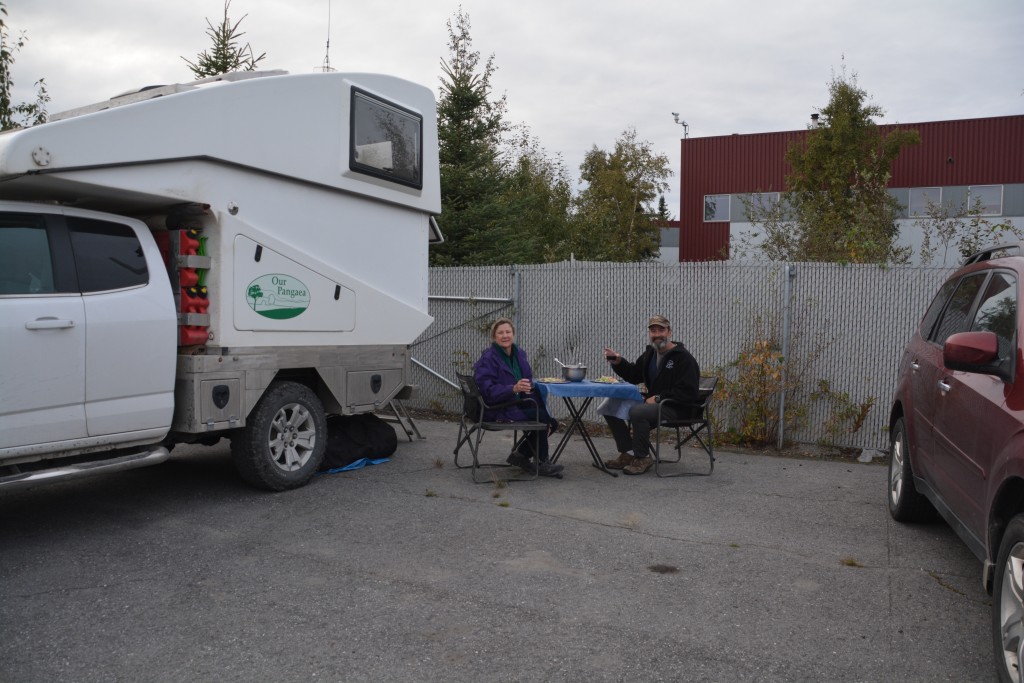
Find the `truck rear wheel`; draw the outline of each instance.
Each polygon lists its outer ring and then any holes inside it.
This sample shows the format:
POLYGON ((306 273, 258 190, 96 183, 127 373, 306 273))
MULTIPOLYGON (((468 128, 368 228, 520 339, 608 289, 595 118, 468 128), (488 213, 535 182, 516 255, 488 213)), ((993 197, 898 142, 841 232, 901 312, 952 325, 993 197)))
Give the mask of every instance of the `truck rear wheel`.
POLYGON ((294 382, 280 382, 270 387, 261 398, 248 418, 246 427, 232 439, 231 450, 235 465, 242 478, 250 485, 275 491, 292 489, 306 484, 319 468, 325 453, 327 434, 326 420, 322 404, 314 392, 304 385, 294 382))

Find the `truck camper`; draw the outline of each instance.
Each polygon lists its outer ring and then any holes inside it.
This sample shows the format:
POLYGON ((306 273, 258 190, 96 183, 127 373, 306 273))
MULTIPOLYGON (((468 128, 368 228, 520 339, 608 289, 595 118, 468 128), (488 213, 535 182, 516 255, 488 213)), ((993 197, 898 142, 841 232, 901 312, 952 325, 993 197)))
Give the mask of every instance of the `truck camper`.
POLYGON ((55 116, 48 123, 0 135, 0 489, 162 462, 175 443, 212 443, 226 436, 240 476, 255 486, 279 491, 304 485, 321 465, 326 441, 326 415, 369 412, 409 393, 409 346, 428 325, 428 244, 441 239, 433 218, 441 209, 435 100, 429 89, 394 77, 369 73, 233 73, 189 83, 148 88, 55 116))

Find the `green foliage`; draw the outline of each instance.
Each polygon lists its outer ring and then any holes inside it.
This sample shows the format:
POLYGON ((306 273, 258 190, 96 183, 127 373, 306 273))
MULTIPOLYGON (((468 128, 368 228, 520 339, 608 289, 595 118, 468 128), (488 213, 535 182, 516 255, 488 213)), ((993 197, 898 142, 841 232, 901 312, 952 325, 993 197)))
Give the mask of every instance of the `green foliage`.
POLYGON ((945 265, 951 248, 955 248, 962 260, 987 246, 1002 243, 1010 238, 1014 241, 1024 240, 1024 233, 1010 222, 991 223, 980 215, 983 210, 980 200, 976 200, 970 207, 966 200, 958 205, 944 202, 939 205, 929 201, 926 210, 926 215, 916 221, 916 225, 922 232, 922 244, 920 252, 920 261, 922 265, 929 265, 934 262, 941 248, 941 263, 945 265))
POLYGON ((672 220, 672 215, 668 208, 664 195, 659 195, 658 207, 656 213, 656 220, 658 223, 659 227, 667 227, 668 223, 672 220))
MULTIPOLYGON (((723 407, 716 415, 716 422, 723 421, 724 425, 715 426, 722 441, 753 446, 765 446, 774 445, 778 437, 779 401, 782 392, 793 387, 786 386, 784 358, 774 334, 758 334, 753 341, 743 348, 736 359, 727 365, 721 377, 716 402, 723 407)), ((785 410, 785 424, 790 427, 803 416, 803 410, 793 403, 787 403, 785 410)))
POLYGON ((838 446, 844 437, 853 435, 861 429, 876 400, 873 396, 860 403, 854 403, 847 392, 837 392, 832 389, 829 382, 825 379, 820 379, 817 388, 811 395, 812 400, 825 402, 830 408, 830 412, 824 427, 825 435, 821 440, 821 445, 832 446, 838 446))
POLYGON ((501 157, 501 142, 509 127, 505 121, 506 101, 504 96, 495 100, 491 99, 491 79, 496 69, 493 54, 480 66, 481 54, 473 49, 469 18, 460 8, 453 20, 448 21, 450 58, 442 61, 442 75, 438 112, 442 209, 439 225, 446 238, 444 243, 431 249, 431 265, 479 265, 499 263, 503 241, 499 235, 504 222, 500 199, 504 193, 505 181, 501 157))
POLYGON ((568 246, 578 259, 629 262, 652 259, 659 254, 660 236, 657 221, 659 214, 653 203, 659 194, 668 188, 667 180, 671 175, 667 156, 653 153, 651 142, 639 140, 635 129, 626 129, 615 143, 613 151, 607 152, 595 146, 587 153, 580 167, 581 177, 586 186, 577 198, 574 226, 568 246))
POLYGON ((720 377, 715 403, 717 407, 713 415, 717 438, 724 442, 757 447, 777 445, 779 433, 779 407, 783 397, 784 423, 787 434, 799 430, 806 424, 808 415, 807 396, 814 401, 825 402, 831 411, 824 425, 823 445, 838 445, 861 429, 876 400, 873 396, 860 403, 852 402, 848 393, 833 391, 826 379, 819 379, 813 391, 808 376, 811 367, 834 340, 817 335, 802 342, 803 318, 807 310, 796 310, 793 315, 791 343, 793 347, 809 349, 798 356, 791 353, 788 359, 782 354, 777 322, 768 318, 754 317, 751 336, 734 361, 712 372, 720 377))
POLYGON ((855 263, 905 263, 909 257, 909 248, 897 246, 899 203, 886 191, 892 164, 903 147, 920 143, 918 132, 898 130, 882 135, 872 118, 884 115, 882 108, 867 103, 867 93, 857 86, 855 75, 847 80, 844 75, 834 77, 829 85, 830 101, 820 112, 819 127, 810 129, 806 138, 791 145, 785 159, 792 169, 786 180, 786 191, 775 204, 761 205, 747 199, 746 206, 751 222, 764 228, 764 240, 759 247, 771 260, 855 263))
POLYGON ((40 79, 33 84, 36 89, 36 101, 29 103, 13 103, 12 96, 14 84, 12 74, 12 68, 15 62, 15 54, 23 48, 28 39, 23 31, 15 40, 10 38, 8 24, 6 18, 8 13, 4 3, 0 0, 0 131, 46 123, 47 117, 47 105, 50 100, 44 79, 40 79))
POLYGON ((490 82, 496 70, 493 54, 485 62, 472 46, 469 17, 460 9, 449 22, 449 58, 443 61, 438 113, 441 175, 442 213, 438 221, 447 241, 431 249, 431 265, 442 266, 552 262, 569 259, 635 261, 654 257, 659 253, 660 233, 652 220, 657 214, 653 204, 659 193, 667 189, 668 158, 652 153, 650 143, 638 141, 635 131, 626 130, 611 153, 593 148, 580 168, 586 188, 574 199, 568 174, 560 157, 550 157, 524 125, 512 126, 506 120, 506 97, 494 98, 490 82))
POLYGON ((571 189, 566 171, 559 158, 551 159, 525 126, 511 126, 506 120, 506 97, 493 98, 491 80, 497 68, 492 55, 482 62, 480 53, 473 49, 469 17, 460 9, 449 23, 449 58, 443 61, 438 113, 442 206, 439 223, 446 242, 431 249, 431 265, 449 266, 547 262, 562 258, 555 245, 565 240, 571 199, 571 189))
POLYGON ((549 159, 537 140, 524 129, 520 129, 512 151, 514 161, 506 171, 504 192, 501 198, 503 212, 506 217, 499 235, 504 245, 504 263, 533 263, 552 262, 565 258, 557 246, 565 241, 569 228, 569 220, 572 197, 571 187, 566 170, 559 159, 549 159))
POLYGON ((238 28, 247 15, 232 24, 228 15, 231 0, 225 0, 222 21, 215 27, 207 17, 207 34, 212 42, 212 50, 205 50, 197 56, 195 63, 183 57, 197 80, 212 76, 239 71, 254 71, 259 63, 266 57, 266 52, 255 57, 249 43, 239 47, 238 41, 244 34, 238 28))

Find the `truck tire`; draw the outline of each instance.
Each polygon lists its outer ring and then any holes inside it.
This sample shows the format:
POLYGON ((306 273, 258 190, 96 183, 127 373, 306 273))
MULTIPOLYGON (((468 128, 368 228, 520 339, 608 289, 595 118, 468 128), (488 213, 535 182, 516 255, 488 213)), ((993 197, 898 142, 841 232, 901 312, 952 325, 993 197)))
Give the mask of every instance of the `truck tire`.
POLYGON ((916 490, 914 483, 905 421, 901 416, 893 425, 890 431, 890 452, 888 498, 888 508, 891 516, 895 521, 907 523, 932 521, 936 515, 936 511, 927 498, 916 490))
POLYGON ((327 430, 325 413, 321 402, 314 392, 303 384, 287 381, 274 384, 263 395, 247 419, 246 427, 232 438, 231 451, 236 468, 243 479, 253 486, 274 491, 281 491, 296 488, 306 484, 319 468, 326 450, 327 430))

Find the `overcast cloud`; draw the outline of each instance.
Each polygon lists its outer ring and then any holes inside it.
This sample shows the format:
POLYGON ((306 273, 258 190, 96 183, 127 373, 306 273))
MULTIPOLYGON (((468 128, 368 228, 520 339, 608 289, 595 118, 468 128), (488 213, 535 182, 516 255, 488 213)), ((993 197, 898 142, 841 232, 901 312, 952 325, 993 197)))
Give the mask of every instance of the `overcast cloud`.
MULTIPOLYGON (((801 129, 828 100, 827 82, 844 67, 887 113, 878 123, 906 123, 1019 114, 1024 110, 1024 2, 1018 0, 804 0, 763 1, 617 0, 463 0, 461 6, 471 19, 474 48, 485 56, 494 54, 498 70, 492 82, 498 94, 507 93, 509 122, 527 124, 550 155, 560 155, 574 177, 586 151, 595 145, 608 150, 628 126, 669 158, 677 175, 682 127, 673 122, 672 111, 688 122, 691 137, 801 129)), ((210 46, 205 20, 220 21, 223 0, 6 0, 9 25, 29 38, 14 67, 15 101, 34 100, 33 81, 44 77, 52 98, 49 110, 54 113, 99 101, 140 86, 193 80, 182 56, 192 59, 210 46)), ((306 74, 323 65, 330 37, 329 65, 340 71, 384 71, 438 89, 440 59, 447 56, 447 23, 460 6, 457 0, 233 0, 229 14, 234 21, 248 14, 241 27, 254 51, 268 53, 260 67, 306 74)), ((678 174, 666 196, 672 214, 678 214, 678 174)))

